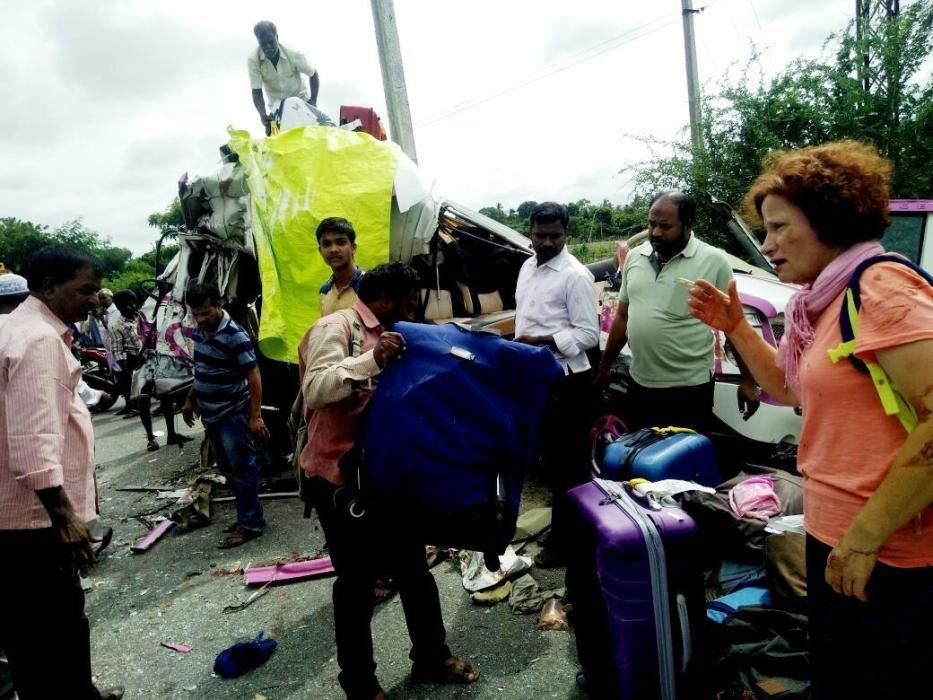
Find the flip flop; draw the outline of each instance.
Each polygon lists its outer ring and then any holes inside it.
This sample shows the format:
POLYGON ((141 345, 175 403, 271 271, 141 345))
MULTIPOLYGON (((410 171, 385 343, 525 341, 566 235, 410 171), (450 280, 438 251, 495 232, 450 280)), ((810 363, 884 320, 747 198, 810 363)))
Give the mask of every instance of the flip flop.
POLYGON ((480 669, 470 661, 452 655, 440 665, 423 668, 417 666, 413 668, 413 675, 419 680, 439 683, 462 684, 469 684, 475 682, 480 676, 480 669))

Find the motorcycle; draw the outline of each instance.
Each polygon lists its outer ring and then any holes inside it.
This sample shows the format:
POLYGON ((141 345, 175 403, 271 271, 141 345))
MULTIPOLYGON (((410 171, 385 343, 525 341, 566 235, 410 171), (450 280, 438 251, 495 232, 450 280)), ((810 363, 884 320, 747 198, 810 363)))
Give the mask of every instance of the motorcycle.
POLYGON ((82 367, 82 378, 91 388, 104 392, 106 397, 102 396, 100 401, 94 407, 94 411, 106 411, 114 405, 119 397, 119 391, 115 377, 108 363, 107 350, 101 347, 81 347, 80 352, 80 360, 82 367))

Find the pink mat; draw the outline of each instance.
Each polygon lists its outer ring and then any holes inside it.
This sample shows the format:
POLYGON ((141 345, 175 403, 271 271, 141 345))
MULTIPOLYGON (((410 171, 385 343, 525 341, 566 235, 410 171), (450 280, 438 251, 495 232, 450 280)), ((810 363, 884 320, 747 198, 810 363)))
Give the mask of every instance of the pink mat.
POLYGON ((249 586, 273 582, 277 583, 311 578, 333 573, 334 569, 329 556, 316 559, 266 566, 251 567, 244 571, 245 583, 249 586))

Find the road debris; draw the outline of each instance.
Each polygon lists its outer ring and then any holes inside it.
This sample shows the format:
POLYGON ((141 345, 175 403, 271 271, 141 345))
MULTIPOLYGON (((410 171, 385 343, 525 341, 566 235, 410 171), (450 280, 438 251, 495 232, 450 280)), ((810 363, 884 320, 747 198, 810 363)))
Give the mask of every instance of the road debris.
POLYGON ((133 552, 139 553, 147 551, 172 527, 176 524, 170 520, 163 520, 157 524, 144 536, 135 542, 131 548, 133 552))

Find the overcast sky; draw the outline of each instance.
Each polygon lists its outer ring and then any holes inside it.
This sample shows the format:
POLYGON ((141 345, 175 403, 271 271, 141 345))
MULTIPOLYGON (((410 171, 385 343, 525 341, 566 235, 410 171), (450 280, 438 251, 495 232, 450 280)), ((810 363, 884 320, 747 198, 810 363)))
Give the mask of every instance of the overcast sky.
MULTIPOLYGON (((138 254, 154 243, 145 219, 171 202, 180 173, 209 174, 215 170, 228 125, 262 133, 250 96, 245 57, 256 46, 251 27, 261 18, 276 22, 281 42, 304 51, 321 76, 320 107, 336 119, 340 104, 367 104, 386 114, 369 0, 279 2, 262 11, 257 2, 189 0, 0 0, 0 66, 0 214, 54 226, 75 218, 138 254)), ((630 183, 618 170, 645 157, 636 137, 673 138, 688 122, 680 0, 635 3, 616 0, 394 0, 420 163, 446 197, 477 208, 499 202, 509 209, 528 199, 627 201, 630 183)), ((853 0, 693 0, 704 11, 695 18, 700 82, 713 83, 734 64, 746 62, 753 44, 765 50, 764 67, 771 74, 801 54, 816 55, 827 35, 843 28, 854 10, 853 0)))

